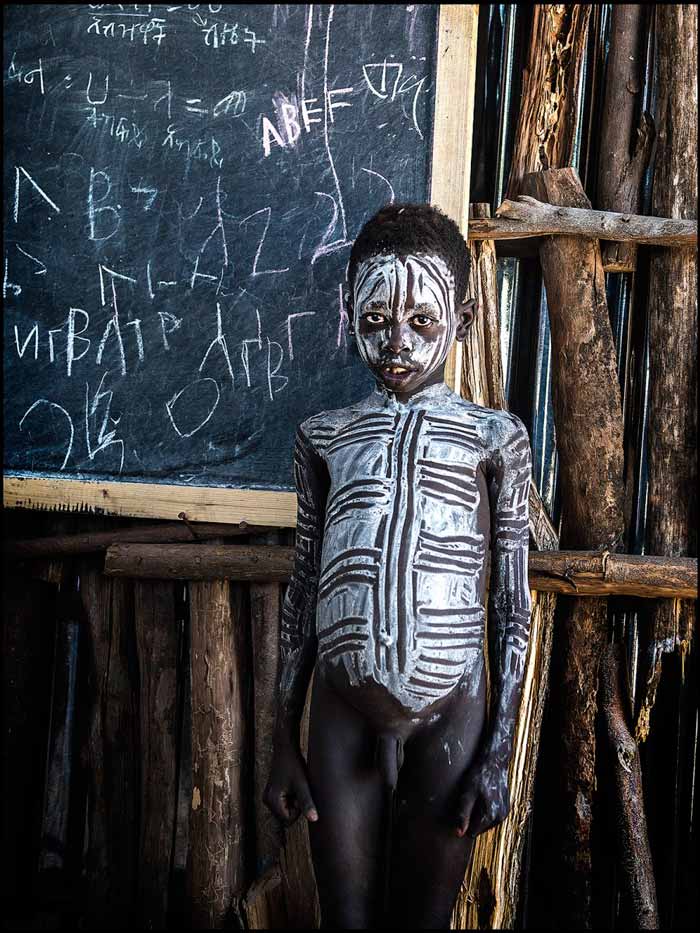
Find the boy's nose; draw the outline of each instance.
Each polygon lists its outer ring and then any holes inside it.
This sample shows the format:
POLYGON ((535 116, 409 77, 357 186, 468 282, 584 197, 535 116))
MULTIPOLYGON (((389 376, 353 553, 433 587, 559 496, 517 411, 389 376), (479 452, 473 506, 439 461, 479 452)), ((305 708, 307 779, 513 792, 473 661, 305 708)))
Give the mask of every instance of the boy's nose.
POLYGON ((405 349, 411 349, 406 330, 402 323, 394 322, 391 326, 388 340, 386 344, 387 349, 396 355, 405 349))

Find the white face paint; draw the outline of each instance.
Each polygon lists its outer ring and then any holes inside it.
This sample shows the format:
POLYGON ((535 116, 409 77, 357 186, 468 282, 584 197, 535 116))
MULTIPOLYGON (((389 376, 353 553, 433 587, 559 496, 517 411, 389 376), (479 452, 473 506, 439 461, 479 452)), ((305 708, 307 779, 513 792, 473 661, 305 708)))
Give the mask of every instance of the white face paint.
POLYGON ((455 290, 454 277, 441 257, 425 255, 396 256, 380 254, 359 263, 354 286, 354 325, 359 352, 363 360, 376 376, 391 390, 409 394, 431 380, 444 364, 456 333, 455 290))

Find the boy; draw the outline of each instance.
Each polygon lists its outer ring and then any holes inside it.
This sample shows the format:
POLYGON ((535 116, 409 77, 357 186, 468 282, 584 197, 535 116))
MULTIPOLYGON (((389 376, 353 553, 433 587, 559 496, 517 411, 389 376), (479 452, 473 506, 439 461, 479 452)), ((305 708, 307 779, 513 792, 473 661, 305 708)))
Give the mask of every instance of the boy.
POLYGON ((287 825, 301 813, 307 818, 324 928, 363 929, 385 924, 381 902, 397 926, 429 929, 446 928, 472 851, 474 837, 505 819, 508 809, 508 771, 528 640, 531 608, 527 569, 530 448, 525 425, 515 415, 478 406, 455 395, 444 383, 445 362, 453 339, 463 340, 474 317, 474 300, 466 301, 470 254, 456 224, 430 205, 395 204, 382 209, 366 223, 353 246, 348 267, 348 319, 361 356, 377 381, 372 395, 355 405, 309 417, 297 430, 295 456, 298 515, 295 567, 283 608, 279 702, 271 773, 264 800, 287 825), (314 670, 307 765, 299 749, 299 726, 310 676, 314 670), (490 563, 488 619, 492 701, 488 716, 485 695, 485 594, 490 563))

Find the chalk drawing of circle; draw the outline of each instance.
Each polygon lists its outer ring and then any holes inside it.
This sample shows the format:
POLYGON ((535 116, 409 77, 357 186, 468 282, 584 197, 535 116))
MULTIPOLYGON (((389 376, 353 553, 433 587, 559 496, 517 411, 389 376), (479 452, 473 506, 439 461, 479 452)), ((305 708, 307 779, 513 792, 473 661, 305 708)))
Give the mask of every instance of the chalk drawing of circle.
POLYGON ((189 384, 177 392, 173 396, 165 405, 170 420, 175 430, 179 436, 185 438, 194 435, 211 419, 219 403, 220 393, 217 381, 211 377, 204 377, 189 384), (198 418, 202 419, 188 430, 187 420, 190 424, 198 418), (178 407, 180 414, 173 410, 178 407), (204 384, 208 384, 208 388, 204 389, 204 384))

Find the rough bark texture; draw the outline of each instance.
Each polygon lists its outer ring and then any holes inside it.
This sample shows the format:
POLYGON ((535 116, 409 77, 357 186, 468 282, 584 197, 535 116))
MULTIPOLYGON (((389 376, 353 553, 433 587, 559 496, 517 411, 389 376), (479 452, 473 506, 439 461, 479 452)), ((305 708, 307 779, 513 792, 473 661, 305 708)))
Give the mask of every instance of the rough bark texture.
POLYGON ((591 4, 538 4, 534 6, 527 66, 523 74, 522 99, 515 136, 515 145, 507 188, 507 197, 512 198, 521 193, 521 180, 528 173, 572 164, 576 125, 576 109, 580 70, 586 47, 591 4))
POLYGON ((172 866, 178 778, 177 755, 178 730, 177 703, 177 676, 179 633, 175 618, 174 583, 160 581, 134 581, 135 629, 140 687, 141 801, 140 809, 141 819, 138 865, 137 914, 139 927, 146 929, 166 929, 168 895, 172 866))
POLYGON ((262 545, 258 546, 209 544, 119 544, 108 547, 105 562, 105 573, 109 575, 141 578, 207 580, 233 579, 243 581, 283 582, 291 576, 294 558, 294 549, 280 546, 262 545))
MULTIPOLYGON (((547 688, 556 596, 549 594, 533 594, 531 627, 521 703, 515 732, 510 770, 510 813, 502 824, 477 839, 472 858, 453 912, 452 926, 459 929, 488 928, 509 928, 514 924, 518 903, 524 840, 532 799, 542 717, 547 688)), ((477 300, 476 319, 467 339, 463 356, 463 395, 482 406, 501 409, 506 407, 500 345, 496 256, 493 242, 489 240, 470 244, 471 262, 470 296, 477 300)), ((557 547, 557 536, 535 486, 531 481, 529 500, 531 540, 537 548, 557 547)), ((489 205, 471 205, 474 218, 491 216, 489 205)))
MULTIPOLYGON (((649 271, 649 343, 650 349, 648 451, 648 491, 646 551, 669 556, 697 556, 697 500, 691 491, 697 488, 697 252, 691 249, 653 252, 649 271)), ((684 5, 656 6, 656 26, 658 50, 658 102, 657 115, 658 141, 654 172, 652 209, 673 218, 696 219, 697 203, 697 6, 684 5)), ((693 603, 668 599, 655 606, 646 643, 647 677, 635 734, 642 740, 648 735, 650 714, 660 677, 662 654, 678 649, 686 653, 690 647, 695 616, 693 603)))
MULTIPOLYGON (((614 4, 611 10, 610 38, 605 84, 605 97, 601 119, 596 204, 601 210, 636 213, 640 208, 642 182, 650 157, 654 134, 653 123, 649 115, 641 112, 641 102, 644 86, 649 7, 643 4, 614 4)), ((612 241, 601 245, 605 271, 630 272, 636 269, 636 246, 612 241)))
POLYGON ((643 245, 678 246, 692 246, 697 244, 697 222, 693 220, 677 220, 661 217, 652 217, 636 214, 562 207, 546 204, 523 194, 514 200, 506 200, 498 207, 495 218, 470 221, 469 241, 498 240, 508 239, 512 240, 553 235, 564 235, 625 241, 643 245))
POLYGON ((600 552, 577 551, 530 552, 528 565, 530 589, 573 595, 631 595, 649 598, 663 596, 672 597, 697 598, 697 559, 683 558, 669 558, 600 552))
POLYGON ((234 616, 231 603, 231 583, 221 580, 209 583, 191 583, 190 588, 192 694, 192 796, 190 816, 190 848, 188 875, 193 927, 197 929, 221 929, 231 922, 230 911, 237 912, 238 900, 244 893, 244 817, 242 790, 242 772, 244 761, 245 721, 243 697, 243 658, 237 647, 237 628, 240 623, 234 616))
MULTIPOLYGON (((552 354, 552 396, 564 507, 562 519, 562 546, 573 549, 615 549, 624 532, 623 437, 621 401, 599 243, 585 238, 554 237, 545 241, 539 251, 548 301, 552 354)), ((592 854, 591 849, 592 800, 595 787, 595 724, 598 669, 607 627, 607 603, 603 597, 560 600, 556 617, 562 628, 560 682, 556 685, 557 703, 561 713, 558 728, 561 738, 561 813, 555 814, 562 826, 562 854, 558 923, 586 929, 591 927, 592 854)), ((558 169, 527 176, 523 181, 523 191, 539 200, 570 207, 590 208, 575 169, 558 169)))
POLYGON ((639 753, 636 741, 631 731, 631 713, 629 691, 623 649, 620 643, 606 645, 601 666, 601 699, 613 767, 611 782, 615 789, 618 859, 624 886, 630 896, 635 929, 659 929, 659 923, 654 874, 647 830, 639 753))

